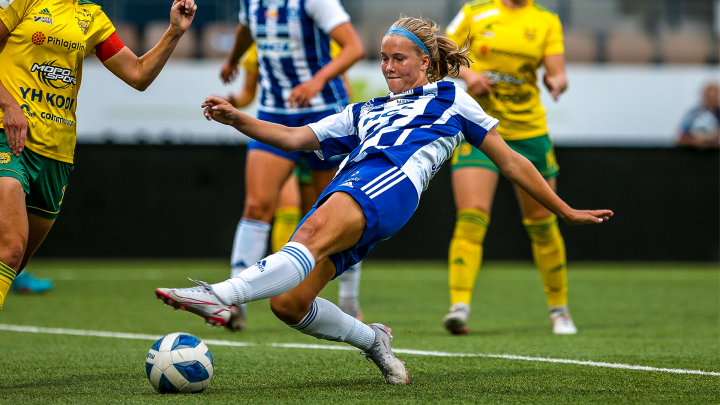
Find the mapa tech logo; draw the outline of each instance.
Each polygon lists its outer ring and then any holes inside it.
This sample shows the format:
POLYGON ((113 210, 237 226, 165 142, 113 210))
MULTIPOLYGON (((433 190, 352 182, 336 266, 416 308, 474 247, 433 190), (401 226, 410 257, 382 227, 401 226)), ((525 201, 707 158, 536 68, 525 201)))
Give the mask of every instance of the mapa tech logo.
POLYGON ((76 77, 72 75, 72 71, 66 68, 55 66, 56 60, 53 60, 42 64, 34 63, 31 69, 31 73, 37 72, 39 79, 46 85, 58 89, 65 89, 72 85, 76 85, 76 77))

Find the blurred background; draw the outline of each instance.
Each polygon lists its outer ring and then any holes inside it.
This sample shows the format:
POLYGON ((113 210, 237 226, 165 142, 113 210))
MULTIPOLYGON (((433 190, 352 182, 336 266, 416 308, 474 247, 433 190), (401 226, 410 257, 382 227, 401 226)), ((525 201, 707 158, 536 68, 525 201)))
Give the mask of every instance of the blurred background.
MULTIPOLYGON (((592 227, 563 227, 569 260, 716 261, 720 259, 720 166, 717 147, 677 147, 684 114, 701 104, 703 87, 720 79, 720 0, 546 0, 540 2, 560 15, 564 30, 569 89, 556 104, 545 91, 543 99, 560 166, 559 195, 576 208, 612 208, 617 215, 609 223, 592 227)), ((35 257, 229 257, 234 231, 242 211, 246 137, 227 127, 204 121, 199 105, 208 94, 226 95, 239 89, 243 80, 228 86, 220 84, 219 70, 233 43, 239 5, 237 1, 198 0, 199 9, 191 30, 183 37, 168 66, 143 95, 116 79, 94 58, 88 58, 83 74, 83 86, 104 89, 80 92, 78 103, 78 141, 75 164, 61 217, 35 257)), ((367 58, 348 71, 354 102, 387 93, 378 60, 381 36, 400 14, 432 18, 444 29, 465 2, 457 0, 341 0, 364 44, 367 58)), ((448 167, 444 167, 432 182, 411 222, 392 239, 378 245, 369 258, 446 260, 455 214, 448 167)), ((156 43, 168 26, 170 0, 97 0, 116 26, 120 39, 139 56, 156 43)), ((504 180, 499 187, 485 249, 486 259, 532 259, 511 186, 504 180)))

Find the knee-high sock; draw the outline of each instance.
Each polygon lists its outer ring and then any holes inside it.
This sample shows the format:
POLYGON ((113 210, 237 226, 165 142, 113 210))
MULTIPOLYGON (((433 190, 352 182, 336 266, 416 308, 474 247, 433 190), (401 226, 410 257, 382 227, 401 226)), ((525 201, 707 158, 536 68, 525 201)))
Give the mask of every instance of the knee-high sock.
POLYGON ((375 333, 369 326, 342 312, 342 310, 332 303, 322 298, 318 297, 313 301, 311 309, 301 322, 295 325, 289 325, 293 328, 305 334, 321 339, 333 341, 338 341, 347 343, 366 352, 370 350, 375 338, 375 333))
POLYGON ((469 305, 471 302, 473 289, 482 261, 484 239, 490 221, 489 217, 485 212, 474 209, 465 209, 458 211, 454 233, 449 250, 449 281, 451 306, 461 302, 469 305))
POLYGON ((0 263, 0 311, 2 311, 3 304, 6 297, 9 291, 11 285, 17 274, 13 269, 1 262, 0 263))
POLYGON ((286 206, 277 209, 274 214, 274 219, 270 238, 272 251, 275 252, 279 251, 290 239, 290 238, 297 227, 302 217, 300 208, 293 206, 286 206))
POLYGON ((263 222, 242 218, 239 222, 236 230, 231 257, 231 277, 234 277, 241 272, 264 257, 266 253, 268 236, 270 231, 270 224, 263 222))
POLYGON ((255 263, 243 271, 237 276, 223 282, 212 285, 214 292, 226 303, 234 305, 240 305, 253 301, 273 297, 288 291, 298 285, 308 275, 315 265, 315 259, 308 249, 302 244, 295 242, 290 242, 277 252, 255 263))
POLYGON ((359 294, 360 279, 361 273, 362 261, 349 268, 338 277, 339 288, 338 293, 341 303, 353 300, 357 301, 359 294))
POLYGON ((549 217, 538 220, 522 220, 532 241, 532 248, 535 264, 540 273, 549 306, 553 307, 567 305, 567 281, 566 254, 564 242, 558 226, 557 218, 554 214, 549 217))

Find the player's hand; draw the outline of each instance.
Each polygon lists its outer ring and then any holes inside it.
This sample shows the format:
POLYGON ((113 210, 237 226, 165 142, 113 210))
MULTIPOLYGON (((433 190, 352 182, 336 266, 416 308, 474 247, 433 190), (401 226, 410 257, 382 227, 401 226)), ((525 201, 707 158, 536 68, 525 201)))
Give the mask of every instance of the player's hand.
POLYGON ((170 16, 171 26, 177 28, 183 33, 187 31, 194 18, 197 7, 194 0, 174 0, 171 10, 170 16))
POLYGON ((574 225, 581 225, 586 224, 601 223, 609 220, 614 214, 611 210, 571 210, 571 212, 562 216, 562 219, 569 224, 574 225))
POLYGON ((547 72, 545 72, 543 77, 543 81, 546 87, 555 101, 558 101, 561 93, 562 89, 559 82, 556 78, 549 76, 547 72))
POLYGON ((473 71, 469 71, 466 80, 465 79, 469 92, 477 97, 483 96, 491 93, 492 89, 491 87, 493 83, 492 81, 480 73, 473 71))
POLYGON ((227 84, 235 80, 238 72, 238 66, 232 64, 227 60, 221 69, 220 76, 223 83, 227 84))
POLYGON ((28 124, 27 118, 17 103, 13 103, 3 111, 3 124, 8 145, 11 149, 15 156, 19 157, 24 148, 25 141, 27 136, 28 124))
POLYGON ((305 107, 309 106, 311 100, 317 93, 323 89, 325 83, 316 79, 312 79, 294 87, 287 101, 291 107, 305 107))
POLYGON ((212 96, 207 98, 201 106, 204 110, 204 115, 208 121, 213 120, 223 124, 232 126, 233 124, 237 122, 240 117, 241 113, 237 110, 226 100, 219 97, 212 96))

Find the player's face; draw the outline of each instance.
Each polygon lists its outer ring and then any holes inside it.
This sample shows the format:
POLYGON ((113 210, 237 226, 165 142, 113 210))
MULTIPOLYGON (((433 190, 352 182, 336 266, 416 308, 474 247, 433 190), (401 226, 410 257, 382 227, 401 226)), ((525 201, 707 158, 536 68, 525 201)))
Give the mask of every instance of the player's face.
POLYGON ((411 40, 403 36, 394 34, 384 36, 381 47, 382 71, 390 91, 396 94, 418 87, 422 86, 428 83, 426 72, 429 65, 429 57, 426 55, 419 56, 415 50, 416 46, 411 40))

